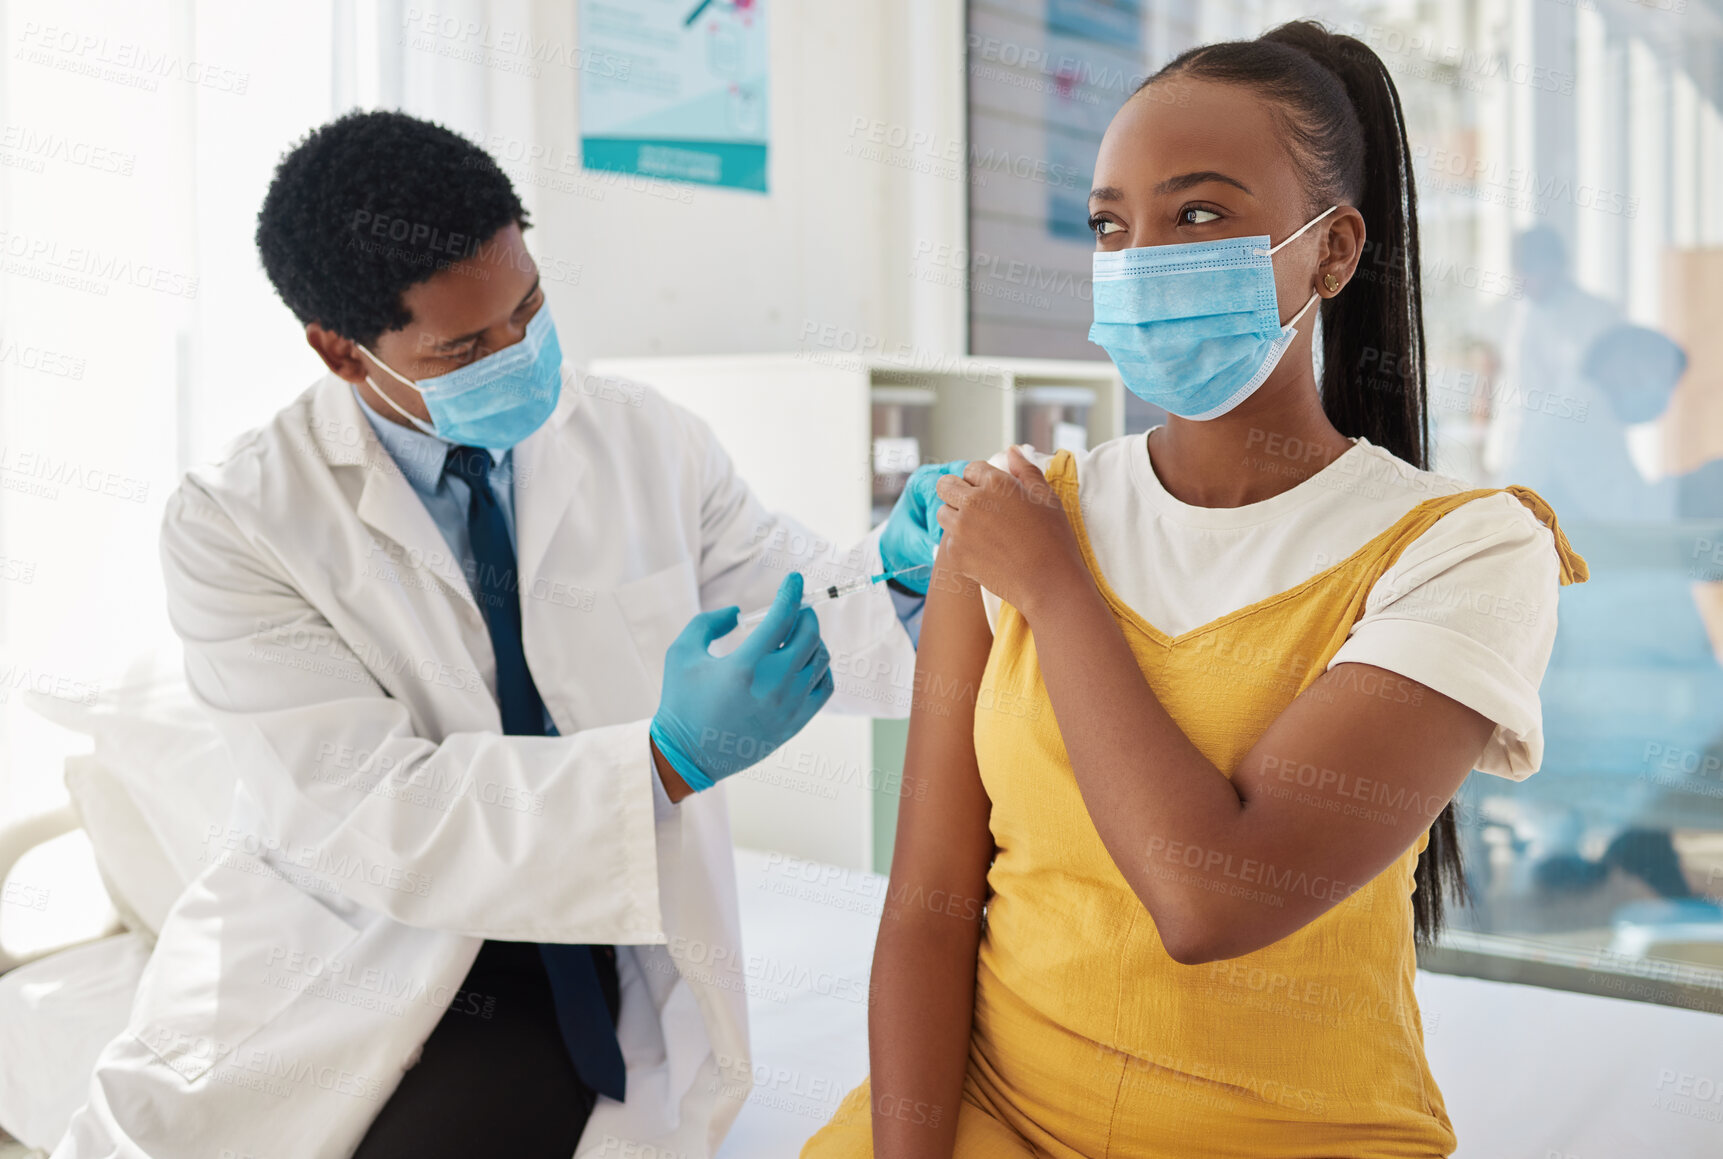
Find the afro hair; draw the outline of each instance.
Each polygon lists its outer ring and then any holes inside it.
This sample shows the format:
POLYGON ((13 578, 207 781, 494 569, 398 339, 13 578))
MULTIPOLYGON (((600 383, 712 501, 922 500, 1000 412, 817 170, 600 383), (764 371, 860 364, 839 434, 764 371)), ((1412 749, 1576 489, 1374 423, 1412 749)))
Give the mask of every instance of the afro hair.
POLYGON ((365 344, 413 320, 401 300, 403 291, 478 253, 484 243, 510 224, 530 225, 510 180, 490 156, 472 142, 439 125, 394 111, 355 111, 316 129, 282 158, 259 212, 256 241, 264 270, 281 298, 302 324, 314 322, 339 335, 365 344))

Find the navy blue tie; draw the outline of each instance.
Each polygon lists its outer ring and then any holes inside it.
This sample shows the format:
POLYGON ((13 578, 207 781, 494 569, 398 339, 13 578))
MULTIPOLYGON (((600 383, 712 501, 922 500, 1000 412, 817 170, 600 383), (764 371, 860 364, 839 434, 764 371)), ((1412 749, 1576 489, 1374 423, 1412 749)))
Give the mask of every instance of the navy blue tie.
MULTIPOLYGON (((524 657, 521 610, 514 549, 508 525, 489 483, 490 453, 482 448, 455 445, 448 453, 444 470, 465 480, 469 486, 468 528, 475 569, 470 587, 487 623, 496 661, 497 694, 505 735, 545 735, 545 710, 524 657)), ((548 974, 562 1038, 581 1079, 594 1090, 621 1102, 625 1092, 625 1066, 615 1032, 616 977, 613 947, 546 943, 538 947, 548 974)))

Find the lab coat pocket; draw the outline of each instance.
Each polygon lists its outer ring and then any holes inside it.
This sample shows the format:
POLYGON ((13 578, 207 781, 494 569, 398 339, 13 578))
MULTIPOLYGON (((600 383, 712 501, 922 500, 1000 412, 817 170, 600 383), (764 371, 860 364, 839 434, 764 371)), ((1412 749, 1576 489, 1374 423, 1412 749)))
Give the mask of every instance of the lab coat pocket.
POLYGON ((693 561, 685 558, 670 566, 619 586, 613 594, 636 645, 654 697, 660 693, 665 654, 670 645, 692 617, 700 611, 699 586, 693 561))
POLYGON ((189 1084, 210 1071, 239 1045, 284 1010, 317 975, 332 968, 360 932, 257 858, 230 852, 195 880, 170 912, 140 983, 129 1031, 189 1084))

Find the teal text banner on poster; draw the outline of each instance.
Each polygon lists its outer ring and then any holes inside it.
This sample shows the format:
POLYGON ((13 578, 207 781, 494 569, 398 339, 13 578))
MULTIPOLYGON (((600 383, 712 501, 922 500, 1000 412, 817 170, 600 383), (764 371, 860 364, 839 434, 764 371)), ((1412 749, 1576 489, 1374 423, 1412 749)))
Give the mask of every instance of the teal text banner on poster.
POLYGON ((768 169, 768 48, 766 0, 580 0, 578 33, 584 59, 606 61, 609 67, 582 69, 580 83, 582 163, 586 169, 631 173, 661 179, 766 192, 768 169))

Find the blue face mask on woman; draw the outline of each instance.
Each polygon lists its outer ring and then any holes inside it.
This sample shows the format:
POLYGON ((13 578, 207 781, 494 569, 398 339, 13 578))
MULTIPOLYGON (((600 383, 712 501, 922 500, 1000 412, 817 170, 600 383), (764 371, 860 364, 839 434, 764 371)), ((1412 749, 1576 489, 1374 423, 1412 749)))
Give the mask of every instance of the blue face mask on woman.
POLYGON ((1263 384, 1297 334, 1296 324, 1319 298, 1315 293, 1287 324, 1279 321, 1272 255, 1339 207, 1335 205, 1271 248, 1268 235, 1097 252, 1093 256, 1093 321, 1089 341, 1103 347, 1115 363, 1128 390, 1173 415, 1195 420, 1214 419, 1235 408, 1263 384))
POLYGON ((562 353, 548 306, 542 303, 528 325, 521 341, 441 376, 412 381, 395 372, 361 344, 360 348, 399 381, 420 393, 432 421, 430 426, 402 409, 367 376, 366 380, 387 403, 419 429, 454 443, 500 450, 514 446, 536 431, 554 411, 560 396, 562 353))

